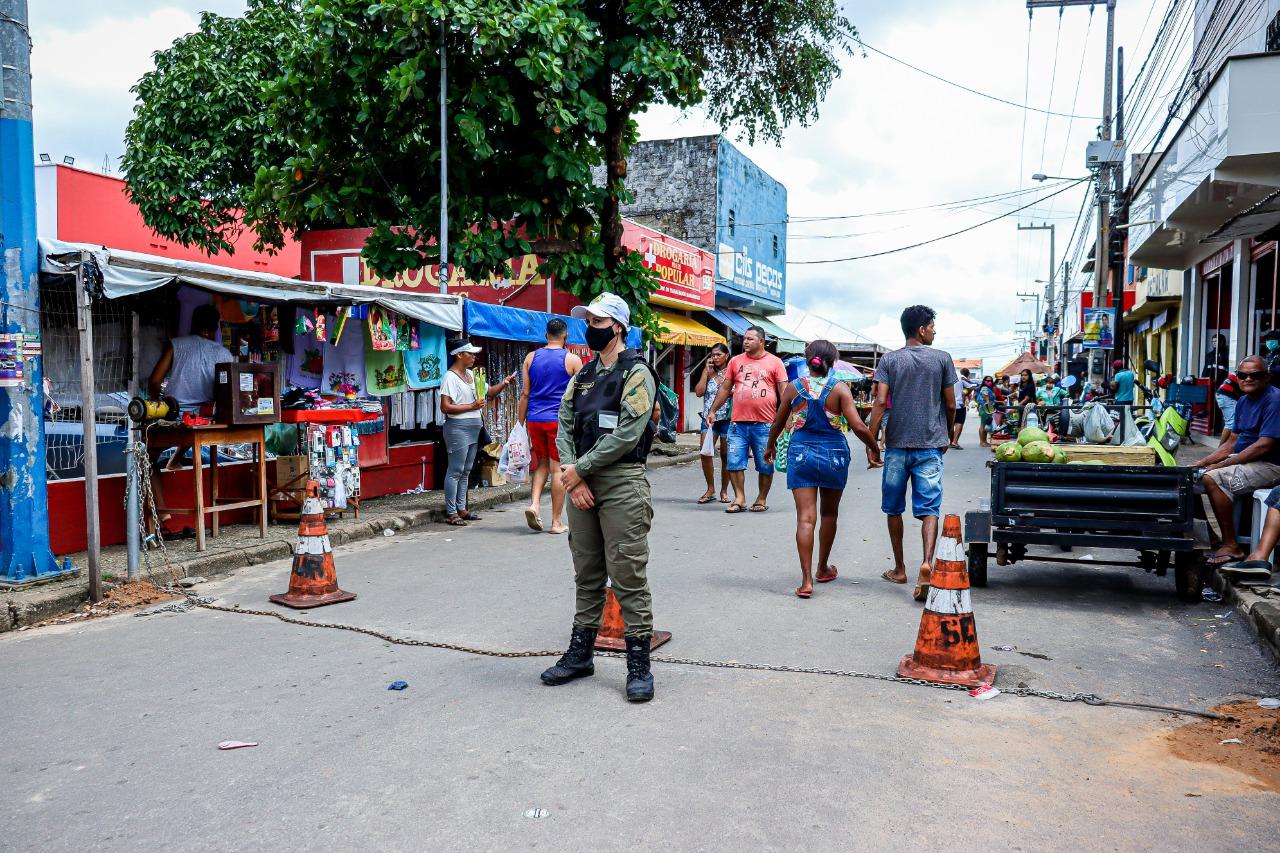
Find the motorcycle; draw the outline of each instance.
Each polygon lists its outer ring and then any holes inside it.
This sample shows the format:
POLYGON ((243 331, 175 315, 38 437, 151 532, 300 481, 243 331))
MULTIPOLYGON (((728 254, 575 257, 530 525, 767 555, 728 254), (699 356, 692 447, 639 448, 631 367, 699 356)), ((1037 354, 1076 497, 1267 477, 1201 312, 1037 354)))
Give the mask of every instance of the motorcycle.
MULTIPOLYGON (((1157 386, 1139 386, 1150 402, 1150 414, 1135 418, 1135 422, 1141 435, 1146 439, 1147 445, 1155 450, 1161 466, 1177 467, 1176 453, 1184 438, 1188 437, 1191 421, 1191 405, 1181 402, 1170 404, 1161 398, 1157 386)), ((1145 360, 1144 367, 1150 375, 1161 375, 1160 363, 1154 360, 1145 360)))

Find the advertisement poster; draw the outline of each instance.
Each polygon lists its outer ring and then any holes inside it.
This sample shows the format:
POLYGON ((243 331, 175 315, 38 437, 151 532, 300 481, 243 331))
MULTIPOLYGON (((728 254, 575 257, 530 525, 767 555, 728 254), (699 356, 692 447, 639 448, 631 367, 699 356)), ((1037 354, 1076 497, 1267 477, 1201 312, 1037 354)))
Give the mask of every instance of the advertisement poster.
POLYGON ((23 334, 5 334, 0 336, 0 387, 17 387, 22 385, 23 375, 23 366, 21 349, 23 340, 23 334))
POLYGON ((641 255, 645 267, 655 271, 659 278, 659 285, 651 298, 652 302, 681 309, 706 310, 714 307, 715 257, 710 253, 645 226, 624 219, 623 246, 641 255))
POLYGON ((1087 349, 1111 349, 1114 345, 1115 313, 1113 308, 1091 308, 1082 308, 1083 347, 1087 349))

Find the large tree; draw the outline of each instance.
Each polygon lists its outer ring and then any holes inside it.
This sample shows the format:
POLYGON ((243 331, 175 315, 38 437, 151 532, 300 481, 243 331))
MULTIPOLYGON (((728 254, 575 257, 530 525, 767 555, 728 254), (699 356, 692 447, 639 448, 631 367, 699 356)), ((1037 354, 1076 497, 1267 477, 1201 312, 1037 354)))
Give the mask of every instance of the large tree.
POLYGON ((752 139, 780 141, 786 125, 813 121, 855 33, 832 0, 252 0, 243 19, 204 15, 199 30, 156 55, 156 69, 140 80, 124 165, 131 192, 149 225, 173 239, 211 251, 226 250, 237 228, 252 229, 261 247, 279 248, 287 234, 305 229, 360 225, 375 229, 364 252, 373 267, 384 275, 437 263, 440 152, 438 72, 442 41, 448 58, 450 260, 472 277, 500 270, 509 257, 536 249, 561 287, 585 299, 606 288, 624 294, 644 324, 653 327, 646 301, 656 281, 621 244, 627 154, 637 135, 635 117, 652 105, 704 106, 712 118, 752 139), (592 166, 606 165, 603 187, 592 182, 592 166))

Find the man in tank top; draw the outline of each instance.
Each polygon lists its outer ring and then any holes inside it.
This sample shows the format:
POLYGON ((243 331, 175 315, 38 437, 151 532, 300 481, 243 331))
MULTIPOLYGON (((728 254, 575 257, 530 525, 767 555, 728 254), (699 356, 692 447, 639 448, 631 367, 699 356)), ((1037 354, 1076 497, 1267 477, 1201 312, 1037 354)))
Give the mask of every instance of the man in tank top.
POLYGON ((528 430, 535 465, 531 479, 531 503, 524 513, 531 530, 540 531, 544 529, 540 513, 540 501, 547 479, 551 479, 552 511, 550 533, 562 534, 568 529, 563 522, 565 491, 558 475, 560 461, 556 446, 558 415, 561 401, 570 380, 583 366, 581 358, 565 349, 567 326, 563 319, 553 317, 546 325, 546 345, 529 353, 523 361, 519 418, 528 430))

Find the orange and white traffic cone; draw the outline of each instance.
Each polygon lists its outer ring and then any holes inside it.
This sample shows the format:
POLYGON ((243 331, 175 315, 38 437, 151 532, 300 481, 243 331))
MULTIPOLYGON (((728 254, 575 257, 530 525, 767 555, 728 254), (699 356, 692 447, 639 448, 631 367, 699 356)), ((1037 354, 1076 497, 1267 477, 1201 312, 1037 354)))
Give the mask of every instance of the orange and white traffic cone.
POLYGON ((298 541, 287 593, 269 596, 271 602, 297 609, 306 609, 356 599, 356 594, 343 591, 338 586, 334 562, 322 505, 319 499, 319 484, 309 480, 306 489, 307 495, 301 511, 298 541))
POLYGON ((898 676, 934 682, 975 687, 992 685, 997 667, 981 662, 970 594, 970 586, 961 539, 960 517, 953 514, 945 517, 942 536, 937 545, 935 562, 914 653, 904 657, 897 671, 898 676))
MULTIPOLYGON (((610 584, 606 589, 606 599, 601 626, 594 644, 595 650, 608 651, 625 651, 625 626, 622 616, 620 606, 610 584)), ((669 641, 672 637, 671 632, 654 630, 650 642, 650 650, 655 649, 669 641)))

